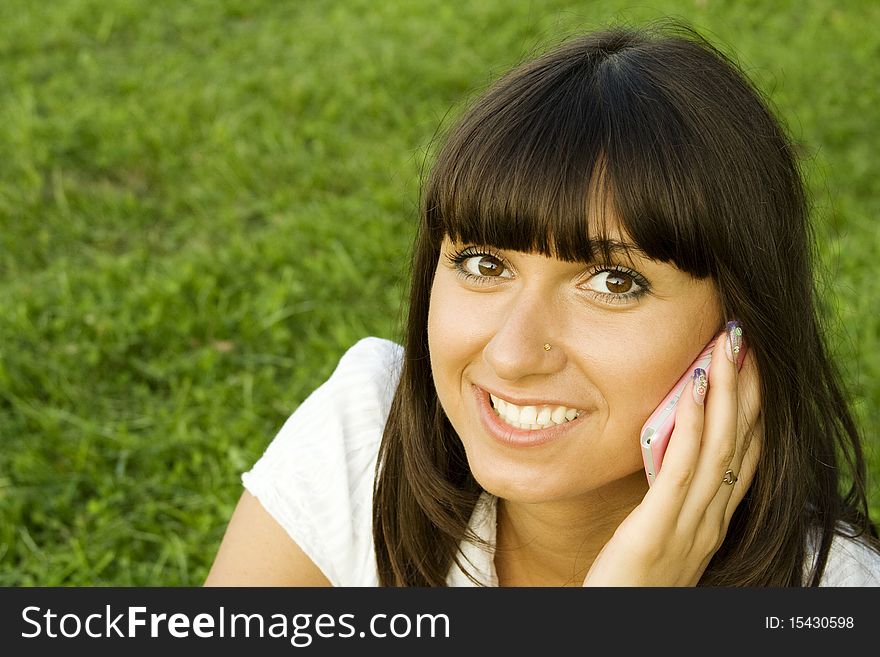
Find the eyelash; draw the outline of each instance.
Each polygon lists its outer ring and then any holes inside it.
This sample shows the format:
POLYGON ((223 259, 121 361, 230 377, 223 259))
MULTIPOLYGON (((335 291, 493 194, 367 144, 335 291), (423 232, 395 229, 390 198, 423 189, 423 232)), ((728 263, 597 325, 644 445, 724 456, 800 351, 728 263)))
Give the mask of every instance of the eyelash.
POLYGON ((446 258, 453 266, 457 274, 469 282, 471 282, 482 285, 491 285, 496 283, 490 281, 491 277, 480 276, 472 273, 463 267, 464 262, 473 257, 487 256, 495 259, 505 264, 505 259, 499 254, 489 249, 481 249, 471 246, 446 255, 446 258))
MULTIPOLYGON (((610 265, 595 265, 590 268, 588 280, 594 276, 606 272, 623 274, 631 278, 640 289, 634 292, 618 293, 590 291, 602 301, 609 304, 626 303, 640 298, 650 292, 650 286, 647 280, 639 273, 621 265, 612 264, 610 265)), ((487 248, 480 248, 469 246, 445 256, 457 274, 467 281, 479 285, 493 285, 497 283, 489 281, 493 277, 480 276, 469 271, 463 267, 464 262, 473 257, 487 256, 493 258, 506 265, 506 261, 499 253, 487 248)))

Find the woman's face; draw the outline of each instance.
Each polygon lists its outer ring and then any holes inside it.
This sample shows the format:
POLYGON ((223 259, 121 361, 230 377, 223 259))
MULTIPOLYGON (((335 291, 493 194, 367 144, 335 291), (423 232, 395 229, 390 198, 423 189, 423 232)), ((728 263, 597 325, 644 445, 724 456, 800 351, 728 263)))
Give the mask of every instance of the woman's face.
POLYGON ((648 416, 723 324, 716 289, 710 279, 698 280, 671 265, 638 257, 636 250, 610 263, 572 263, 540 255, 454 243, 447 236, 442 245, 431 294, 428 327, 431 366, 439 400, 463 444, 475 479, 489 492, 512 501, 534 502, 564 500, 588 493, 642 471, 638 432, 648 416))

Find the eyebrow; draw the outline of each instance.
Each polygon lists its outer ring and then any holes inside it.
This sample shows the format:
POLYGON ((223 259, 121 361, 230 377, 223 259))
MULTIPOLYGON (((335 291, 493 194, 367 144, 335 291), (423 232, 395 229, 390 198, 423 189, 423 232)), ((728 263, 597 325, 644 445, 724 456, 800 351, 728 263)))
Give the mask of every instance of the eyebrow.
POLYGON ((636 258, 649 260, 651 259, 642 248, 635 244, 628 242, 612 239, 592 239, 589 243, 591 253, 607 254, 618 256, 624 256, 628 259, 636 258))
POLYGON ((610 252, 635 252, 640 254, 644 254, 641 248, 635 244, 627 242, 611 239, 594 239, 590 241, 592 245, 601 250, 607 249, 610 252))

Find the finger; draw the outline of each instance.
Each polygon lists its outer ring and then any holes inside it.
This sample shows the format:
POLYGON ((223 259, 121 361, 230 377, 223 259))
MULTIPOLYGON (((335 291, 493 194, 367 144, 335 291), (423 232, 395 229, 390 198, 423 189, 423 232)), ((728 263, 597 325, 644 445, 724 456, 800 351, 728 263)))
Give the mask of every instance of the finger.
POLYGON ((762 447, 762 428, 759 423, 748 433, 752 434, 738 467, 739 474, 732 485, 722 484, 721 489, 728 489, 731 493, 719 493, 711 504, 699 529, 699 538, 695 539, 695 543, 707 546, 707 552, 714 554, 724 541, 733 515, 735 511, 744 498, 756 474, 762 447))
POLYGON ((744 497, 755 475, 762 444, 763 432, 760 411, 760 392, 756 365, 753 357, 744 363, 738 380, 739 403, 737 451, 729 466, 732 483, 725 482, 723 474, 717 474, 717 493, 709 504, 694 531, 700 537, 697 542, 708 547, 713 554, 724 540, 733 513, 744 497))
POLYGON ((738 435, 737 431, 738 419, 737 376, 736 365, 725 356, 726 334, 722 333, 716 341, 709 370, 709 387, 706 398, 702 446, 696 464, 689 494, 682 512, 690 519, 691 524, 700 523, 707 509, 718 494, 723 475, 733 461, 737 452, 738 435))
POLYGON ((735 491, 747 488, 751 479, 744 477, 741 470, 747 449, 754 437, 762 435, 762 431, 756 431, 760 424, 760 383, 754 354, 747 353, 739 373, 736 388, 737 402, 736 450, 725 471, 720 474, 719 493, 711 503, 720 518, 727 506, 735 491), (731 479, 735 479, 735 487, 724 481, 728 468, 731 472, 731 479))
MULTIPOLYGON (((760 419, 750 434, 750 440, 740 464, 738 479, 732 487, 732 491, 725 505, 720 498, 713 503, 723 504, 723 521, 722 530, 725 535, 730 522, 732 515, 744 498, 755 476, 763 446, 763 427, 760 419)), ((711 511, 717 513, 716 508, 711 511)))
POLYGON ((678 513, 688 494, 700 453, 704 422, 704 402, 708 384, 707 372, 701 368, 696 368, 691 373, 691 379, 681 391, 675 413, 675 425, 664 456, 663 465, 652 488, 661 491, 660 495, 665 499, 664 505, 666 513, 673 515, 677 523, 678 513))
POLYGON ((721 486, 721 492, 712 503, 709 513, 718 519, 723 516, 725 529, 733 512, 744 497, 754 477, 763 444, 763 426, 761 410, 760 382, 754 355, 748 353, 740 373, 739 392, 739 431, 742 435, 736 455, 730 466, 736 478, 734 485, 725 484, 721 486))

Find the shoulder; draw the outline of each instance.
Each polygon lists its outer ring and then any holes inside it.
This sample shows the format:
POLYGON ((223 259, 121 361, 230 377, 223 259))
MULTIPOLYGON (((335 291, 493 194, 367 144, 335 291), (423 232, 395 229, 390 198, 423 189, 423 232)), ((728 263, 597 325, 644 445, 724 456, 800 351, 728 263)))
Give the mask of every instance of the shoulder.
POLYGON ((334 374, 341 373, 363 373, 374 374, 378 371, 387 372, 389 368, 399 367, 402 361, 403 349, 399 344, 386 339, 375 337, 366 337, 361 339, 348 349, 341 358, 334 374))
POLYGON ((861 539, 838 534, 833 539, 826 567, 819 585, 827 587, 851 587, 880 586, 880 552, 874 549, 861 539))
POLYGON ((371 336, 360 340, 343 354, 330 377, 304 400, 285 422, 252 469, 242 475, 242 484, 335 585, 371 584, 376 572, 372 544, 372 489, 378 449, 399 377, 403 351, 396 343, 371 336))
POLYGON ((342 355, 330 377, 310 394, 287 419, 266 451, 266 455, 292 448, 308 445, 310 451, 321 453, 343 445, 326 440, 328 432, 335 430, 339 438, 352 443, 373 438, 373 430, 383 428, 399 377, 402 347, 388 340, 371 337, 360 340, 342 355))
POLYGON ((345 396, 355 399, 381 404, 385 402, 389 404, 398 380, 404 351, 401 346, 389 340, 375 337, 367 337, 358 341, 343 354, 329 379, 310 396, 319 398, 345 396))

